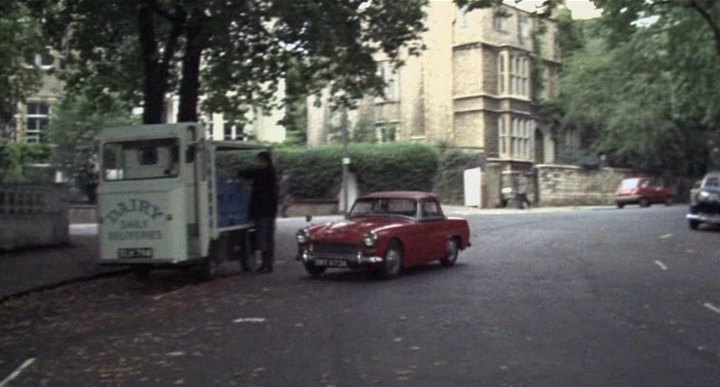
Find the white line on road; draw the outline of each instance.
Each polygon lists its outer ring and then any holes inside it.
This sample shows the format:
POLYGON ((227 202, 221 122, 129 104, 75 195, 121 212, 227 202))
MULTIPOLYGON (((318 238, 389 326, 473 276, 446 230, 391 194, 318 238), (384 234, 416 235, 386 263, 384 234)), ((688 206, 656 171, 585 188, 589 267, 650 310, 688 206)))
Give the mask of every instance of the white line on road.
MULTIPOLYGON (((703 306, 718 314, 720 314, 720 308, 710 303, 704 303, 703 306)), ((2 387, 1 385, 0 387, 2 387)))
POLYGON ((188 287, 182 287, 177 289, 176 289, 169 292, 154 296, 153 299, 154 300, 159 300, 168 296, 176 294, 186 289, 188 287))
POLYGON ((16 378, 27 368, 34 363, 35 359, 36 358, 29 358, 26 360, 14 371, 3 380, 0 383, 0 387, 5 387, 16 378))
POLYGON ((262 323, 266 322, 267 319, 262 317, 245 317, 243 318, 238 318, 234 320, 233 319, 233 323, 262 323))
POLYGON ((666 239, 671 237, 673 235, 671 234, 665 234, 660 236, 659 235, 659 239, 666 239))
POLYGON ((659 266, 662 270, 667 271, 668 269, 668 267, 660 261, 656 260, 654 263, 659 266))

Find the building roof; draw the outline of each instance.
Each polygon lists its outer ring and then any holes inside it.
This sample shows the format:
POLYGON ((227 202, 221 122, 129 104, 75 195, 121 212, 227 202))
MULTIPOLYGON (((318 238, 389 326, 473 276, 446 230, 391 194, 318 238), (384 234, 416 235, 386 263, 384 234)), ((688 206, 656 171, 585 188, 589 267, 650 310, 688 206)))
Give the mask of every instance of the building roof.
POLYGON ((433 193, 420 191, 385 191, 383 192, 376 192, 365 195, 360 198, 363 199, 378 199, 382 198, 393 199, 409 199, 414 200, 433 199, 437 200, 437 196, 433 193))

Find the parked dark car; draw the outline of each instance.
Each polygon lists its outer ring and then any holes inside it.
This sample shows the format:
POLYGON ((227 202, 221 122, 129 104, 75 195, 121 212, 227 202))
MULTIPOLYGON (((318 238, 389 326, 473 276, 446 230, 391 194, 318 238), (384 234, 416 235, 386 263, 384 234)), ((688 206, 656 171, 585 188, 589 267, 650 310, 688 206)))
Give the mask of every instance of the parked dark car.
POLYGON ((694 230, 698 229, 700 225, 705 223, 712 224, 720 224, 720 172, 713 172, 706 175, 701 184, 697 194, 691 197, 690 211, 687 217, 690 228, 694 230))
POLYGON ((615 202, 618 208, 622 208, 628 204, 637 204, 643 207, 648 207, 652 204, 661 203, 668 205, 672 205, 673 194, 672 189, 664 186, 657 180, 644 177, 630 178, 623 180, 614 195, 615 202))

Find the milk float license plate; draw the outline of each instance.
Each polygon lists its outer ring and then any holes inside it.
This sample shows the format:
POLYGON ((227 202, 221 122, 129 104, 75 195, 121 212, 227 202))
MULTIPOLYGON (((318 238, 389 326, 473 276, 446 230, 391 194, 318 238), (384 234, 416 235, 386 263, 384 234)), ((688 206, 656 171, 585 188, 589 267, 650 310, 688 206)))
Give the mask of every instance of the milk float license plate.
POLYGON ((344 268, 348 267, 347 261, 340 259, 315 259, 314 262, 315 266, 327 267, 331 267, 344 268))
POLYGON ((144 259, 153 258, 153 248, 120 248, 117 253, 119 259, 144 259))

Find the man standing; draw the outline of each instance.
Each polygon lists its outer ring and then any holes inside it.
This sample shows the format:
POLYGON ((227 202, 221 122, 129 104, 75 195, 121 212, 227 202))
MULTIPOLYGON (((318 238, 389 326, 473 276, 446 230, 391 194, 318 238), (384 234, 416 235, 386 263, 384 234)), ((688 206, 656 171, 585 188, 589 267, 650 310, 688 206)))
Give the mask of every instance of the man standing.
POLYGON ((519 209, 524 209, 530 206, 530 203, 527 196, 528 183, 528 178, 525 172, 521 172, 518 177, 517 186, 516 203, 519 209))
POLYGON ((270 153, 262 150, 256 157, 256 168, 249 171, 239 171, 238 177, 252 179, 252 185, 250 215, 254 222, 255 228, 255 261, 260 254, 262 261, 262 266, 258 269, 258 273, 269 273, 273 271, 275 218, 277 214, 278 204, 278 190, 275 171, 270 153))
POLYGON ((287 211, 293 200, 291 175, 287 172, 283 172, 280 179, 279 188, 280 214, 283 218, 287 218, 287 211))

